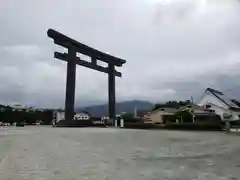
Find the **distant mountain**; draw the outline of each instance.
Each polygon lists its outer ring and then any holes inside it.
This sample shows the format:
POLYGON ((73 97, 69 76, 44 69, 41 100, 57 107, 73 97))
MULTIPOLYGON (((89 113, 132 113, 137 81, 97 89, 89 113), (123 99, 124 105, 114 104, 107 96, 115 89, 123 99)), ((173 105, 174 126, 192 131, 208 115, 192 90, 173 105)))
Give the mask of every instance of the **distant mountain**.
MULTIPOLYGON (((124 101, 126 102, 122 102, 116 103, 116 114, 119 114, 123 112, 132 113, 134 112, 134 108, 137 108, 137 110, 149 111, 153 108, 153 104, 149 102, 145 101, 124 101)), ((83 108, 76 108, 76 112, 80 112, 84 110, 88 112, 93 116, 97 117, 108 116, 108 104, 102 104, 104 105, 99 105, 91 106, 83 108)))

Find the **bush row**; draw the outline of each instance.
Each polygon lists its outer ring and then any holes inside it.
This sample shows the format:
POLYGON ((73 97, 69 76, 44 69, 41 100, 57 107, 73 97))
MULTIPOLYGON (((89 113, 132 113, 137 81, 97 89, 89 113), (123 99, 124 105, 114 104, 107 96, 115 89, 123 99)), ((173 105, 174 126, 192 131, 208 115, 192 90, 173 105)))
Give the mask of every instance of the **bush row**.
POLYGON ((222 130, 222 128, 223 128, 221 124, 207 124, 193 123, 175 124, 167 124, 163 125, 159 124, 143 123, 125 123, 124 127, 126 128, 135 129, 160 129, 177 130, 222 130))
POLYGON ((58 122, 56 126, 57 127, 105 127, 105 125, 103 124, 93 124, 92 120, 74 120, 70 121, 62 120, 58 122))
POLYGON ((19 123, 25 123, 30 125, 32 124, 36 124, 36 121, 40 121, 41 120, 43 124, 48 125, 50 125, 52 120, 52 111, 48 110, 42 112, 40 111, 33 111, 29 112, 25 111, 13 111, 13 110, 9 108, 4 111, 0 111, 0 120, 1 122, 13 124, 14 122, 19 123))
POLYGON ((163 128, 167 129, 184 130, 222 130, 223 126, 220 124, 211 124, 195 123, 186 123, 182 124, 168 124, 163 128))

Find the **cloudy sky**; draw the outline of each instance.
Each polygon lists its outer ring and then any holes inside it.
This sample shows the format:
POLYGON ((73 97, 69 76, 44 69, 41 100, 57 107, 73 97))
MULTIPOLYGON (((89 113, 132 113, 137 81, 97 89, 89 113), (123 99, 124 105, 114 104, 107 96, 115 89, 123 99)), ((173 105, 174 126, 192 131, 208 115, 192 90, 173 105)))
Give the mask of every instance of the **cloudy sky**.
MULTIPOLYGON (((57 50, 62 51, 62 49, 55 46, 46 34, 48 28, 52 28, 95 48, 127 60, 123 68, 119 69, 123 74, 123 78, 118 78, 116 83, 117 101, 131 100, 135 99, 142 100, 148 100, 152 102, 160 102, 174 99, 178 100, 189 99, 191 95, 197 100, 208 86, 222 91, 231 92, 240 99, 240 56, 240 5, 239 0, 100 0, 17 0, 2 1, 0 8, 0 104, 12 104, 19 103, 25 105, 41 107, 60 107, 64 106, 66 71, 66 63, 53 58, 53 52, 57 50)), ((77 106, 89 105, 107 101, 107 75, 81 67, 77 67, 76 90, 76 100, 77 106)))

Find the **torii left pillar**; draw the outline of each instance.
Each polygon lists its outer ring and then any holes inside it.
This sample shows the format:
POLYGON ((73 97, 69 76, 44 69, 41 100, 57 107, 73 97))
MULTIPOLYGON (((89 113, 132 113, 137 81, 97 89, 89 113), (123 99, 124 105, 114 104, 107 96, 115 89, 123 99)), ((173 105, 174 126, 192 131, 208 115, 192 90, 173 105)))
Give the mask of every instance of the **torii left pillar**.
POLYGON ((68 53, 67 70, 66 86, 66 90, 65 107, 65 120, 69 121, 73 120, 74 112, 75 96, 75 92, 76 74, 76 61, 75 63, 76 56, 76 52, 75 50, 71 48, 72 49, 68 49, 68 53))

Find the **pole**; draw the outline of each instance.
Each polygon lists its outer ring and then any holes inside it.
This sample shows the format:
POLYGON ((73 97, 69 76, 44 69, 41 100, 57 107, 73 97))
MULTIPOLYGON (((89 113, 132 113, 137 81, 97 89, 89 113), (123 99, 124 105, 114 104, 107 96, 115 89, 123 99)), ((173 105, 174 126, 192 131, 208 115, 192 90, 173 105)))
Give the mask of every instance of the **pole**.
POLYGON ((194 104, 193 96, 191 96, 191 103, 194 104))
POLYGON ((115 101, 115 79, 114 72, 115 68, 114 70, 114 65, 110 64, 108 66, 109 71, 108 78, 108 90, 109 98, 108 96, 109 100, 109 119, 113 121, 113 124, 116 118, 115 105, 116 102, 115 101))
POLYGON ((70 48, 68 50, 68 54, 67 71, 66 88, 65 108, 65 120, 70 121, 73 119, 74 113, 75 94, 75 87, 76 69, 76 61, 75 63, 76 56, 76 52, 74 49, 70 48))
POLYGON ((229 133, 231 128, 229 120, 227 120, 229 119, 225 120, 226 125, 225 123, 226 128, 226 132, 229 133))

